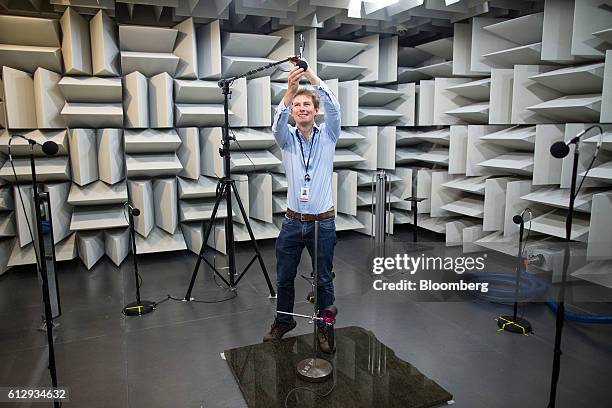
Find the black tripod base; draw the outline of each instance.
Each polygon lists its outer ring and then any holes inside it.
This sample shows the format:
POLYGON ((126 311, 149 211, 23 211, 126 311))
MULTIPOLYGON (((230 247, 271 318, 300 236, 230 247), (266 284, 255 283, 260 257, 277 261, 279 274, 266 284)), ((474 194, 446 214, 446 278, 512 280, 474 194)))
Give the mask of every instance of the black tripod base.
POLYGON ((513 316, 499 316, 497 319, 497 324, 500 329, 499 331, 504 331, 526 335, 532 332, 532 327, 529 321, 522 318, 518 318, 514 319, 513 316))
POLYGON ((123 314, 127 316, 140 316, 154 311, 157 303, 149 301, 143 300, 140 303, 136 302, 132 302, 125 306, 123 310, 123 314))

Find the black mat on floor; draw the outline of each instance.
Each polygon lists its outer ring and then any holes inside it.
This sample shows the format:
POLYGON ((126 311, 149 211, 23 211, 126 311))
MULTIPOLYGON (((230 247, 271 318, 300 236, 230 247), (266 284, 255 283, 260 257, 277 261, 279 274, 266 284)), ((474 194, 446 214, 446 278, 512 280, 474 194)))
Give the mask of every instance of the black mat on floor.
POLYGON ((335 370, 333 378, 323 383, 317 384, 306 382, 298 378, 295 365, 303 359, 312 356, 312 334, 290 337, 276 343, 264 343, 237 348, 225 351, 225 358, 250 408, 259 408, 286 407, 311 407, 388 407, 419 408, 436 407, 452 399, 452 395, 409 363, 397 358, 392 350, 379 342, 372 332, 359 327, 336 328, 337 352, 332 356, 323 353, 322 356, 332 362, 335 370), (287 399, 287 395, 294 387, 307 387, 322 395, 328 392, 335 383, 334 389, 329 396, 322 398, 307 390, 301 389, 295 390, 287 399))

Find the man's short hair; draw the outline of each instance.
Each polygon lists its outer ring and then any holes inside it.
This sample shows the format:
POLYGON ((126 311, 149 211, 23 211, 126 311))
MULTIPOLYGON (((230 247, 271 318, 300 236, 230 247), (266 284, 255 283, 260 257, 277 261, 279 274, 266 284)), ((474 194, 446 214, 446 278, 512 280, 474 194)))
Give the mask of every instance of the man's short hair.
POLYGON ((300 88, 295 94, 293 98, 294 98, 300 95, 304 95, 310 97, 312 100, 314 106, 317 110, 319 109, 320 99, 317 93, 314 91, 310 89, 306 88, 300 88))

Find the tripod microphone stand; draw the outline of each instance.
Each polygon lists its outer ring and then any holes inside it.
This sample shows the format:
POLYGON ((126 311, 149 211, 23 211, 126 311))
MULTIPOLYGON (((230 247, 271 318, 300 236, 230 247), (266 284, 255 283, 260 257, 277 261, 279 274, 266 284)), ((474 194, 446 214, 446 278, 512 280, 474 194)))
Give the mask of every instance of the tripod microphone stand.
POLYGON ((219 80, 218 85, 221 89, 224 96, 224 122, 222 136, 222 146, 218 151, 224 162, 224 175, 217 183, 217 196, 211 217, 206 228, 203 240, 187 291, 183 300, 188 301, 193 300, 191 296, 193 288, 202 260, 209 266, 212 270, 231 290, 235 290, 236 286, 254 262, 258 260, 268 287, 271 298, 276 296, 264 262, 255 238, 248 218, 234 182, 231 177, 230 140, 234 140, 229 136, 229 97, 231 93, 230 86, 237 79, 250 76, 262 71, 289 61, 296 62, 299 67, 307 70, 307 63, 298 57, 289 57, 281 61, 271 63, 237 76, 219 80), (225 220, 225 232, 229 274, 229 281, 204 257, 204 255, 208 240, 216 219, 219 206, 224 198, 226 202, 227 216, 225 220), (254 249, 256 253, 239 276, 236 278, 235 246, 233 229, 232 194, 234 195, 254 249))
POLYGON ((126 203, 128 209, 128 213, 130 236, 130 243, 132 247, 133 259, 133 264, 136 286, 136 301, 128 304, 122 309, 125 316, 140 316, 154 311, 157 303, 145 300, 141 300, 140 295, 140 278, 138 273, 137 258, 137 251, 135 238, 134 217, 140 216, 140 210, 126 203))
MULTIPOLYGON (((576 195, 576 185, 578 168, 579 152, 579 144, 580 138, 590 130, 598 127, 600 134, 604 134, 602 128, 597 125, 593 125, 584 130, 567 142, 557 142, 552 145, 550 149, 551 155, 556 158, 562 158, 568 155, 570 150, 569 145, 574 144, 573 160, 570 187, 569 205, 566 218, 566 231, 561 285, 559 295, 559 302, 556 315, 556 329, 551 384, 548 408, 555 408, 557 388, 560 371, 561 345, 565 308, 564 302, 565 298, 565 288, 570 260, 570 247, 574 207, 576 195)), ((588 171, 593 164, 602 142, 599 142, 594 156, 587 170, 588 171)), ((587 176, 584 174, 581 184, 587 176)))
POLYGON ((530 322, 523 318, 517 316, 519 291, 521 275, 521 272, 524 266, 523 256, 524 214, 525 212, 529 212, 531 220, 531 212, 529 209, 525 209, 520 215, 514 215, 513 220, 514 224, 519 224, 519 242, 517 258, 516 273, 515 299, 513 307, 513 315, 511 316, 504 315, 497 318, 497 324, 501 331, 505 331, 527 335, 532 332, 532 327, 530 322))

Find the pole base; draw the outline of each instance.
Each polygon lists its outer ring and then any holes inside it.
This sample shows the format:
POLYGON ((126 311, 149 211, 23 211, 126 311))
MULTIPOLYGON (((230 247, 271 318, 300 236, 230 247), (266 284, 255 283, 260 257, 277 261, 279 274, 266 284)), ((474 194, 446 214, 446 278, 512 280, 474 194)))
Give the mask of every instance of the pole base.
POLYGON ((326 360, 319 358, 308 358, 299 362, 296 366, 299 377, 304 380, 310 382, 322 382, 327 380, 331 376, 333 369, 331 363, 326 360))
POLYGON ((129 316, 139 316, 147 314, 153 312, 155 309, 157 303, 149 301, 143 300, 139 303, 135 302, 130 303, 123 308, 124 315, 129 316))
POLYGON ((531 323, 527 320, 523 318, 516 318, 516 320, 513 320, 513 316, 499 316, 497 319, 497 324, 500 329, 499 331, 505 331, 520 334, 527 335, 532 332, 532 328, 531 323))

